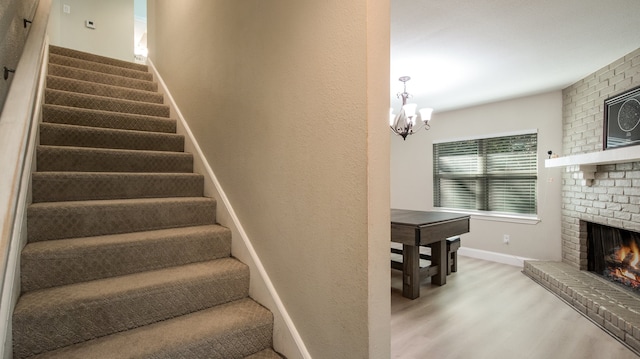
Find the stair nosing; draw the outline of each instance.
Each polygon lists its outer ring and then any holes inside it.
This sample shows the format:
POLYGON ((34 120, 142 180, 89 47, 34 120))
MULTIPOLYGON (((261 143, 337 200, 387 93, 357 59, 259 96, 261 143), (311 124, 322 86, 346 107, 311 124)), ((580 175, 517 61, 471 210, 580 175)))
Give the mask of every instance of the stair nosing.
POLYGON ((194 171, 194 158, 193 154, 186 152, 143 150, 101 148, 95 148, 71 146, 36 145, 36 170, 43 172, 55 171, 90 172, 139 172, 188 173, 194 171), (129 159, 123 163, 122 159, 129 159))
POLYGON ((37 171, 32 173, 32 203, 114 199, 192 197, 199 197, 204 195, 204 178, 203 174, 184 172, 91 172, 69 171, 37 171), (52 188, 58 189, 52 193, 52 188))
MULTIPOLYGON (((116 149, 104 148, 92 148, 88 147, 68 146, 46 145, 37 145, 37 148, 48 148, 69 151, 95 152, 116 153, 125 153, 123 152, 139 155, 152 154, 157 155, 161 155, 183 157, 194 157, 191 153, 187 152, 167 151, 141 150, 116 149)), ((56 172, 67 172, 65 171, 53 171, 56 172)))
POLYGON ((131 232, 96 236, 68 238, 29 243, 23 248, 23 253, 27 252, 28 255, 33 255, 37 258, 42 258, 42 253, 49 253, 72 244, 77 243, 73 248, 85 248, 100 247, 106 245, 120 244, 138 241, 150 238, 156 239, 164 236, 168 236, 174 232, 181 232, 181 234, 189 234, 202 231, 224 232, 229 233, 229 229, 218 224, 209 224, 207 225, 202 225, 186 227, 161 229, 137 232, 131 232))
MULTIPOLYGON (((110 65, 120 67, 134 69, 131 66, 139 68, 144 68, 144 70, 140 70, 138 71, 148 72, 149 68, 148 64, 141 64, 137 63, 106 56, 95 54, 88 52, 83 51, 49 44, 49 52, 57 55, 74 58, 81 59, 81 57, 71 56, 62 54, 59 52, 70 52, 76 54, 83 55, 87 55, 91 57, 127 65, 128 66, 122 66, 110 64, 110 65)), ((82 59, 88 61, 99 63, 107 63, 102 61, 97 61, 82 59)))
POLYGON ((187 203, 192 202, 209 202, 211 201, 216 202, 216 198, 206 197, 169 197, 165 198, 134 198, 116 199, 94 200, 67 201, 32 203, 26 208, 47 208, 63 206, 64 207, 85 207, 102 206, 130 204, 130 205, 151 203, 156 202, 183 202, 187 203))
POLYGON ((239 271, 248 271, 248 266, 233 257, 226 257, 217 259, 136 273, 107 278, 103 278, 84 282, 70 284, 49 288, 41 289, 25 293, 21 297, 22 303, 18 302, 14 315, 21 315, 26 312, 23 307, 34 301, 49 298, 51 300, 43 301, 43 305, 39 306, 40 311, 47 312, 46 308, 58 308, 65 303, 69 303, 71 298, 76 302, 82 302, 86 301, 93 302, 103 297, 107 294, 114 295, 142 291, 146 289, 158 289, 170 285, 177 285, 186 278, 193 279, 197 277, 197 281, 212 277, 206 276, 196 270, 190 270, 185 273, 185 268, 200 268, 205 267, 209 270, 220 271, 227 273, 235 273, 239 271), (171 278, 172 273, 179 278, 171 278), (228 270, 227 266, 234 266, 228 270))
MULTIPOLYGON (((185 136, 180 134, 163 132, 134 130, 130 129, 111 128, 88 126, 84 126, 72 124, 49 122, 42 122, 40 128, 43 126, 48 127, 46 126, 65 128, 77 130, 82 131, 90 129, 101 132, 111 132, 114 134, 134 134, 147 137, 157 136, 162 137, 180 138, 184 138, 185 136)), ((178 152, 183 152, 181 151, 175 151, 178 152)))
MULTIPOLYGON (((106 72, 96 71, 93 72, 98 72, 113 75, 124 77, 129 77, 118 73, 114 74, 108 71, 112 70, 116 70, 117 72, 128 73, 132 78, 148 81, 153 81, 153 74, 147 71, 143 71, 120 66, 116 66, 109 64, 101 62, 97 62, 69 56, 54 53, 50 53, 48 63, 59 64, 56 58, 64 58, 71 59, 77 61, 81 64, 92 65, 102 67, 107 70, 106 72), (143 75, 143 77, 138 77, 133 74, 143 75), (151 80, 146 79, 151 77, 151 80), (52 61, 52 55, 54 61, 52 61)), ((82 67, 64 65, 66 66, 81 69, 85 69, 82 67)))
MULTIPOLYGON (((158 95, 162 98, 162 94, 156 91, 147 90, 121 86, 110 84, 96 82, 92 82, 80 79, 76 79, 57 75, 46 75, 49 77, 62 80, 63 81, 78 82, 82 85, 88 85, 97 86, 105 88, 114 88, 118 90, 129 92, 139 93, 143 95, 158 95)), ((156 102, 140 101, 147 103, 158 103, 156 102)), ((83 93, 85 92, 75 92, 77 93, 83 93)), ((116 97, 109 97, 112 98, 118 98, 116 97)), ((49 89, 55 89, 54 87, 49 89)), ((74 92, 76 91, 68 91, 70 92, 74 92)))
MULTIPOLYGON (((76 96, 85 98, 89 99, 102 100, 107 100, 110 102, 114 102, 132 105, 147 106, 151 107, 165 110, 169 110, 171 106, 164 104, 150 103, 124 99, 119 98, 115 98, 97 95, 54 89, 47 88, 44 92, 50 92, 62 95, 76 96)), ((103 111, 115 113, 127 113, 125 112, 119 112, 115 111, 101 110, 103 111)), ((169 118, 169 116, 165 117, 159 116, 155 116, 153 117, 169 118)), ((73 106, 65 106, 68 107, 75 107, 73 106)), ((137 114, 136 112, 131 114, 137 114)), ((81 108, 86 108, 84 107, 78 107, 81 108)))
MULTIPOLYGON (((175 128, 177 125, 177 119, 158 116, 117 112, 95 109, 77 107, 52 104, 43 104, 43 107, 49 108, 52 110, 62 110, 83 113, 83 115, 87 115, 89 113, 94 113, 100 115, 122 117, 126 119, 144 121, 158 121, 173 125, 174 129, 169 132, 162 132, 165 133, 176 133, 175 128)), ((67 124, 63 122, 50 121, 43 117, 43 123, 52 123, 67 124)), ((113 128, 111 127, 107 127, 89 126, 79 125, 77 126, 103 128, 113 128)), ((139 130, 145 132, 161 132, 159 131, 149 131, 139 130)))
MULTIPOLYGON (((97 71, 69 66, 61 64, 52 63, 48 63, 48 66, 60 67, 64 70, 69 70, 78 72, 83 73, 88 76, 93 76, 110 78, 115 81, 122 80, 134 82, 134 83, 145 84, 150 87, 156 90, 148 90, 153 92, 157 92, 158 85, 156 81, 128 77, 115 74, 104 73, 97 71)), ((61 77, 71 79, 76 79, 71 77, 55 75, 61 77)), ((130 87, 126 86, 126 88, 130 88, 135 89, 134 87, 130 87)), ((95 82, 98 83, 104 83, 102 82, 95 82)))
POLYGON ((72 176, 84 176, 84 175, 93 177, 102 175, 103 176, 128 176, 132 177, 139 176, 151 177, 156 176, 164 176, 168 177, 172 176, 191 177, 203 177, 203 175, 198 173, 192 172, 185 173, 183 172, 177 172, 173 173, 169 172, 104 172, 92 172, 70 171, 33 171, 31 175, 40 176, 63 176, 67 175, 72 176))

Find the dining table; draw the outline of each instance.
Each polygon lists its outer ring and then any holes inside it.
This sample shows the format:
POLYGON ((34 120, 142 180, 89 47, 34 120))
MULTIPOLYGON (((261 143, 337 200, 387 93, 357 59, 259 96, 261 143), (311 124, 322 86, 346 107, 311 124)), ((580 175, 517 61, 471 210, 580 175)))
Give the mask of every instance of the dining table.
POLYGON ((431 284, 440 286, 446 284, 447 277, 447 258, 448 254, 446 242, 448 238, 470 232, 470 215, 466 214, 438 211, 423 211, 400 209, 391 209, 391 242, 402 243, 402 270, 403 296, 410 299, 417 299, 420 295, 420 285, 421 273, 431 277, 431 284), (430 265, 422 271, 420 265, 420 246, 427 246, 431 248, 430 265))

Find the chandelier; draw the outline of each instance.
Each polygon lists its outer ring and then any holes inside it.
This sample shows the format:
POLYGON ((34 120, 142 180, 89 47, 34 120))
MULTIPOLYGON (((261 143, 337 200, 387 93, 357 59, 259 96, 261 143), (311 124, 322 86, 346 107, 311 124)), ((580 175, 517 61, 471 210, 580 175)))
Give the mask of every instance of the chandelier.
POLYGON ((397 97, 402 99, 402 107, 398 115, 393 115, 393 108, 390 109, 389 120, 391 130, 396 134, 400 136, 405 140, 407 136, 415 133, 424 127, 427 131, 430 128, 429 123, 433 109, 431 108, 425 108, 421 109, 416 113, 417 104, 413 103, 407 104, 407 100, 412 96, 406 91, 406 82, 410 80, 410 76, 403 76, 398 79, 404 84, 404 91, 397 94, 397 97), (415 127, 418 117, 421 122, 417 128, 415 127))

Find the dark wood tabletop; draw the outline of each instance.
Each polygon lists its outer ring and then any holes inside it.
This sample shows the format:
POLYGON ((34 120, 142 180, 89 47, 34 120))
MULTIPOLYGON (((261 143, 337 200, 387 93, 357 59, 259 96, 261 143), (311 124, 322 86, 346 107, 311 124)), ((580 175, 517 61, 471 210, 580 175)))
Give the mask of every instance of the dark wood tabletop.
POLYGON ((391 209, 391 222, 393 223, 409 225, 422 226, 435 224, 439 222, 469 218, 468 214, 451 213, 447 212, 425 211, 421 211, 398 209, 391 209))
POLYGON ((466 214, 432 211, 422 211, 395 209, 391 209, 391 241, 416 246, 427 245, 454 236, 469 232, 469 222, 470 216, 466 214))

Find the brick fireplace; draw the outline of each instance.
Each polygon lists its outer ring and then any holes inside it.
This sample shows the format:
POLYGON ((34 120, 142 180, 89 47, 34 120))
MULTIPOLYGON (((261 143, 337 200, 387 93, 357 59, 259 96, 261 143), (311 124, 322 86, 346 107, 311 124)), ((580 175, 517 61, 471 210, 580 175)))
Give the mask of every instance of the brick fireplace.
POLYGON ((563 151, 560 159, 554 161, 564 166, 562 194, 562 262, 549 262, 527 261, 524 270, 526 274, 550 290, 637 353, 640 351, 640 295, 587 271, 587 223, 591 222, 632 231, 640 232, 640 146, 603 151, 603 123, 604 101, 608 98, 640 85, 640 48, 622 58, 599 70, 563 90, 563 151))
MULTIPOLYGON (((590 185, 576 175, 574 168, 568 167, 563 176, 562 245, 562 257, 564 262, 581 269, 586 269, 586 221, 599 223, 640 232, 640 149, 639 147, 637 161, 623 159, 618 163, 596 166, 592 182, 590 185)), ((563 156, 603 151, 603 123, 604 99, 640 85, 640 48, 624 57, 597 71, 563 90, 563 156)))
POLYGON ((591 186, 582 185, 579 180, 571 178, 572 172, 568 172, 564 174, 562 234, 563 262, 585 271, 587 267, 587 222, 603 224, 636 232, 640 232, 640 162, 623 163, 597 166, 591 186))

